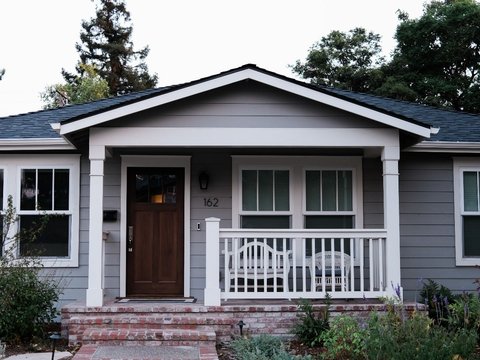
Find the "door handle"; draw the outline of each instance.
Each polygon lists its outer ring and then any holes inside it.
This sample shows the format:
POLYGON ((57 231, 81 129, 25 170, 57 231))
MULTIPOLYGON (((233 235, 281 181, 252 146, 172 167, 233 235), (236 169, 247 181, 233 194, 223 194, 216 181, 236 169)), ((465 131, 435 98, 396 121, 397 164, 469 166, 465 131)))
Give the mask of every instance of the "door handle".
POLYGON ((133 226, 128 226, 128 252, 133 252, 133 244, 134 234, 134 230, 133 226))

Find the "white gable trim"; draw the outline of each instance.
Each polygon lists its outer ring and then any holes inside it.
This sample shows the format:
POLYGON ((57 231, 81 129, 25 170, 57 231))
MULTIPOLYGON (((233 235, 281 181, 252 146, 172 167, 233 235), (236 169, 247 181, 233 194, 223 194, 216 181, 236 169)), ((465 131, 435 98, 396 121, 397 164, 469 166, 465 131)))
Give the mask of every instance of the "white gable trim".
POLYGON ((429 138, 432 130, 409 122, 353 103, 289 81, 249 68, 224 75, 175 90, 144 100, 95 115, 76 121, 71 122, 60 126, 60 134, 65 135, 82 129, 101 124, 114 119, 125 116, 192 96, 238 82, 249 79, 307 98, 311 100, 331 106, 378 122, 387 125, 421 136, 429 138))

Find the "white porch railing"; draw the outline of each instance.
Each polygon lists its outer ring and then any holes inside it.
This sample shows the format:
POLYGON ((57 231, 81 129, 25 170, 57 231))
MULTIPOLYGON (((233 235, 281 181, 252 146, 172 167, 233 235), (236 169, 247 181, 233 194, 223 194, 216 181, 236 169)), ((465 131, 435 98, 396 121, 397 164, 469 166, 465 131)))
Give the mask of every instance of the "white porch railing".
POLYGON ((386 254, 387 236, 386 230, 369 229, 365 230, 353 229, 320 230, 300 229, 219 229, 219 219, 208 218, 206 230, 206 276, 205 305, 220 305, 220 300, 237 299, 269 299, 324 298, 328 295, 335 299, 373 298, 388 295, 390 284, 387 274, 386 254))

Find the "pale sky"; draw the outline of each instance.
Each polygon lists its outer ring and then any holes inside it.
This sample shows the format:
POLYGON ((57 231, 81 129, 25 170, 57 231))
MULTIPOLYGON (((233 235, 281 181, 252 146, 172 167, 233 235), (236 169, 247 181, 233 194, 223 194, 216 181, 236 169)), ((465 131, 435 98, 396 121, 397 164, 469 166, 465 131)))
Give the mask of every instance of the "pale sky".
MULTIPOLYGON (((288 66, 298 59, 304 60, 310 47, 333 30, 347 31, 356 27, 362 27, 381 35, 384 52, 387 56, 395 46, 394 33, 398 23, 396 11, 400 9, 409 13, 413 19, 422 15, 424 0, 197 0, 126 0, 127 8, 130 12, 133 26, 133 39, 135 50, 148 45, 151 50, 147 60, 150 73, 157 73, 159 78, 158 86, 172 85, 197 79, 246 64, 251 63, 286 76, 295 77, 288 66)), ((5 68, 6 72, 0 83, 0 116, 4 116, 39 110, 43 107, 39 94, 49 85, 62 82, 61 68, 73 71, 79 57, 74 44, 79 41, 82 19, 88 20, 95 15, 95 5, 89 0, 2 0, 0 4, 0 68, 5 68)))

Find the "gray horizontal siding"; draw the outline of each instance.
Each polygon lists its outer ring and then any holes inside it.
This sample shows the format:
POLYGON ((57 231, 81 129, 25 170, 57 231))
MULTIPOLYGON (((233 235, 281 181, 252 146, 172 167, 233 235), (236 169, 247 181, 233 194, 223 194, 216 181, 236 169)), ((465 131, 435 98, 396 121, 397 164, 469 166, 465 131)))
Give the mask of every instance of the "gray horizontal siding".
POLYGON ((437 154, 413 154, 403 153, 400 165, 400 222, 401 244, 401 275, 406 299, 413 299, 417 298, 422 279, 430 278, 456 292, 475 290, 473 279, 478 276, 478 270, 471 267, 457 267, 455 263, 454 201, 453 184, 453 163, 451 157, 437 154))
POLYGON ((294 128, 341 128, 378 127, 378 123, 339 110, 292 94, 261 85, 249 84, 249 87, 239 86, 231 86, 220 91, 213 91, 207 94, 195 96, 185 101, 181 101, 158 108, 145 111, 140 114, 117 121, 113 126, 160 127, 235 127, 248 128, 271 127, 294 128))

